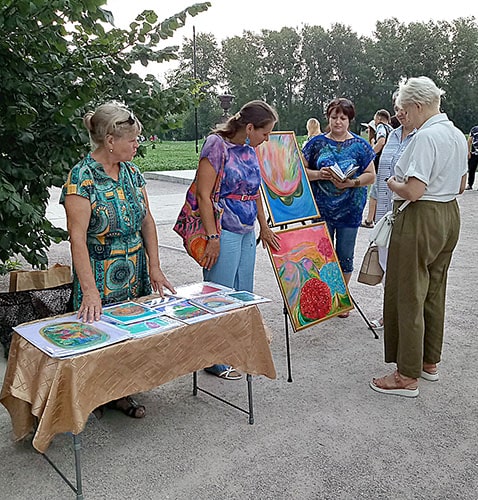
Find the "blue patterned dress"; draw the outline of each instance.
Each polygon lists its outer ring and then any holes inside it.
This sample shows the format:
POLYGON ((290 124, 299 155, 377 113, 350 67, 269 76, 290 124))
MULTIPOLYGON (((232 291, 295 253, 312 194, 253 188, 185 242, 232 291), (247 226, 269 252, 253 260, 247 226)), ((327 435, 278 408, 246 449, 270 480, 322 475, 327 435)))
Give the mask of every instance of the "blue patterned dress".
MULTIPOLYGON (((319 170, 324 167, 328 167, 337 163, 343 172, 350 166, 360 166, 352 178, 356 178, 361 175, 375 157, 375 153, 369 143, 353 133, 353 137, 343 142, 337 142, 328 138, 323 134, 314 137, 304 145, 303 153, 311 170, 319 170)), ((339 189, 330 181, 319 180, 310 182, 322 219, 336 227, 359 227, 362 220, 362 215, 367 199, 367 187, 339 189)))
MULTIPOLYGON (((84 159, 72 168, 63 187, 59 203, 63 204, 66 196, 72 194, 78 195, 88 199, 91 205, 91 217, 87 233, 87 246, 94 277, 104 305, 150 294, 151 288, 141 230, 142 223, 147 211, 142 188, 146 183, 137 166, 130 162, 120 163, 119 178, 117 182, 106 174, 102 166, 88 154, 84 159)), ((81 305, 82 295, 80 284, 75 269, 73 269, 73 303, 75 310, 81 305)))

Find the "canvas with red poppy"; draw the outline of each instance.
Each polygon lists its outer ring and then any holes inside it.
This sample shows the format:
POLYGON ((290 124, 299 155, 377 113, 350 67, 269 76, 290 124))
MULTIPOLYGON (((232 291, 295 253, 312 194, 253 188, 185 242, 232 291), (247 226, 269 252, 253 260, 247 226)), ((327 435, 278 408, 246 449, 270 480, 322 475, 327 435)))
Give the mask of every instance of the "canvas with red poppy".
POLYGON ((294 331, 298 331, 345 312, 354 308, 325 222, 321 222, 277 231, 280 236, 280 250, 275 250, 268 247, 268 251, 274 270, 294 331))

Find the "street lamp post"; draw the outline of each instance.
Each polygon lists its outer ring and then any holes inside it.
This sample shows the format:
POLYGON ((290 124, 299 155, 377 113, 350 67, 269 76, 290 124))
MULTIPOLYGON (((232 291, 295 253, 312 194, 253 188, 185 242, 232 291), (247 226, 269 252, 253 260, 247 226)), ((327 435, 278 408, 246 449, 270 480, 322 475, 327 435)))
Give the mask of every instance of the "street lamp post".
POLYGON ((220 105, 223 110, 223 114, 220 119, 220 123, 224 123, 228 120, 229 116, 228 112, 231 107, 233 99, 234 99, 234 95, 227 93, 225 93, 217 96, 220 102, 220 105))

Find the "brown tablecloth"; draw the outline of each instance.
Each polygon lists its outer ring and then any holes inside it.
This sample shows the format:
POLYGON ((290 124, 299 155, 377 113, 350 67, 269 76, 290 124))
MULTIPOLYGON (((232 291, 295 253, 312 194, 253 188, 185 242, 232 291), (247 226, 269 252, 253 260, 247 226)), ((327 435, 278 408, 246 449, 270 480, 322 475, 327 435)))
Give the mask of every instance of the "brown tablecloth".
POLYGON ((130 340, 65 359, 51 358, 16 333, 13 337, 0 400, 11 416, 14 434, 17 440, 23 439, 34 430, 34 416, 39 420, 33 440, 33 446, 40 452, 45 452, 55 435, 64 432, 81 433, 90 413, 100 405, 123 396, 149 390, 178 377, 217 363, 230 364, 242 372, 275 378, 276 374, 269 346, 269 336, 259 309, 255 305, 231 311, 203 322, 185 326, 143 338, 130 340))

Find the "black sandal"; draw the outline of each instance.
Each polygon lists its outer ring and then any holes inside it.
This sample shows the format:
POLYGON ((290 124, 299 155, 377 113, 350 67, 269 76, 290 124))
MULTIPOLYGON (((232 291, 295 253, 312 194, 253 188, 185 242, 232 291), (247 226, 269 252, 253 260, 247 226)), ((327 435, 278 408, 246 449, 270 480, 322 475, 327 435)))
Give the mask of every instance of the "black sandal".
POLYGON ((93 415, 99 420, 101 420, 103 418, 105 410, 105 405, 101 405, 93 410, 93 415))
POLYGON ((107 407, 113 409, 118 410, 122 412, 126 415, 132 418, 143 418, 145 415, 145 406, 141 405, 137 402, 130 396, 127 396, 107 403, 107 407))

